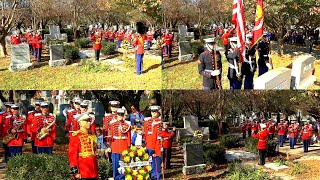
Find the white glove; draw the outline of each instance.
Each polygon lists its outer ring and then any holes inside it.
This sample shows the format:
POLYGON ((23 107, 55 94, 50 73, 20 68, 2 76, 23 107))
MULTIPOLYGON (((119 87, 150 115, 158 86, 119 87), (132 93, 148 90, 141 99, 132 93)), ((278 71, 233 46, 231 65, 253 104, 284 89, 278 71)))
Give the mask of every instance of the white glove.
POLYGON ((211 76, 217 76, 221 74, 220 70, 213 70, 215 71, 211 71, 211 76))
POLYGON ((266 65, 270 71, 272 68, 272 67, 270 63, 267 63, 266 65))

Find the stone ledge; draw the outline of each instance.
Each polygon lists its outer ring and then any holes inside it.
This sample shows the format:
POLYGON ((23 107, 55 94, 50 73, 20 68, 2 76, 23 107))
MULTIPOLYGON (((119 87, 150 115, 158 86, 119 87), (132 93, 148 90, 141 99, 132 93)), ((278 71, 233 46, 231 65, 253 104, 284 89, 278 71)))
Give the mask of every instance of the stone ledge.
POLYGON ((22 64, 11 64, 9 67, 9 71, 16 72, 24 71, 32 69, 32 63, 26 63, 22 64))
POLYGON ((200 165, 188 166, 183 166, 183 174, 186 175, 197 174, 201 174, 205 172, 206 164, 198 164, 200 165))
POLYGON ((63 60, 49 60, 49 66, 54 67, 58 66, 62 66, 66 65, 66 59, 61 59, 63 60))

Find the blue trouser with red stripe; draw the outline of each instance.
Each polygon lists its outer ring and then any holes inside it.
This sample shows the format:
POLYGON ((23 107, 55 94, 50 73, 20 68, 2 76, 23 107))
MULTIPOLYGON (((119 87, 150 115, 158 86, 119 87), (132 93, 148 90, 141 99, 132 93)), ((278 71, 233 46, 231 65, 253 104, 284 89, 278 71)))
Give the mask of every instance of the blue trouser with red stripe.
POLYGON ((151 174, 151 178, 158 180, 161 180, 161 166, 162 158, 159 156, 155 156, 157 157, 153 157, 152 160, 151 169, 152 167, 151 174))
POLYGON ((122 40, 118 40, 118 48, 122 48, 121 47, 122 40))
POLYGON ((118 168, 120 167, 119 164, 120 157, 122 156, 121 154, 113 153, 112 152, 111 159, 112 157, 112 162, 113 176, 114 180, 125 180, 125 179, 124 175, 119 173, 118 168))
POLYGON ((143 58, 144 54, 136 54, 136 72, 139 76, 140 75, 142 74, 143 64, 143 58))

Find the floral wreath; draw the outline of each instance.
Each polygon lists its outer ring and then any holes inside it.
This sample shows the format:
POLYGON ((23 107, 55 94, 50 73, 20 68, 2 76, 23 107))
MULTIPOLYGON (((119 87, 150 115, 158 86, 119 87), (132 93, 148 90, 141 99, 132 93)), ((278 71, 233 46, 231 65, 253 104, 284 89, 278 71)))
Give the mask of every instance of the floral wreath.
POLYGON ((126 180, 145 180, 149 179, 149 175, 151 171, 151 167, 150 164, 152 161, 152 157, 147 154, 146 149, 142 147, 138 148, 134 146, 130 146, 129 150, 123 150, 121 158, 119 162, 120 167, 118 169, 119 172, 124 175, 126 180))
POLYGON ((198 130, 194 131, 194 137, 198 138, 202 138, 203 136, 203 134, 201 130, 198 130))
POLYGON ((123 40, 121 44, 121 47, 124 49, 128 50, 130 45, 130 42, 127 40, 123 40))

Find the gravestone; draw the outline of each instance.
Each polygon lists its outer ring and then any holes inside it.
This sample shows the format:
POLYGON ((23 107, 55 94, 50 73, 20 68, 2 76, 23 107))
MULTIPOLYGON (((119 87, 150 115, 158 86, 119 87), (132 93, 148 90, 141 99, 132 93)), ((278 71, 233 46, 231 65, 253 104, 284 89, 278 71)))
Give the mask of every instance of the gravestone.
POLYGON ((184 61, 193 60, 193 56, 191 47, 190 42, 186 41, 181 41, 183 42, 179 42, 179 55, 178 59, 181 61, 184 61))
POLYGON ((189 144, 185 143, 183 148, 184 154, 184 159, 183 174, 185 175, 196 174, 200 174, 205 172, 205 169, 206 165, 204 164, 203 151, 203 145, 201 144, 189 144))
POLYGON ((303 56, 299 56, 296 60, 293 61, 292 68, 292 77, 291 88, 294 89, 307 89, 316 81, 316 77, 313 74, 314 67, 314 63, 316 58, 310 55, 301 55, 303 56))
POLYGON ((49 33, 51 34, 44 34, 44 38, 46 41, 47 42, 49 40, 60 40, 64 42, 67 42, 68 38, 67 34, 61 34, 60 31, 60 27, 55 25, 51 25, 50 27, 49 25, 49 33))
POLYGON ((188 30, 186 25, 179 25, 178 28, 180 38, 181 37, 185 37, 187 33, 188 30))
POLYGON ((64 58, 64 56, 63 45, 59 44, 54 44, 56 45, 51 45, 49 46, 50 56, 49 65, 53 67, 56 66, 61 66, 65 65, 66 61, 64 58))
POLYGON ((201 131, 203 135, 203 139, 205 140, 209 140, 210 135, 209 134, 209 127, 199 127, 198 122, 198 117, 194 116, 185 116, 187 117, 183 117, 184 124, 184 128, 177 128, 176 139, 177 142, 179 142, 181 138, 186 137, 193 137, 194 135, 194 131, 199 130, 201 131))
POLYGON ((31 68, 32 64, 31 62, 30 64, 30 58, 29 45, 24 43, 20 43, 22 44, 15 45, 11 45, 11 63, 9 67, 9 70, 13 72, 17 72, 27 70, 31 68))
POLYGON ((290 89, 291 81, 291 69, 290 69, 282 67, 272 70, 270 70, 266 73, 259 77, 255 79, 254 80, 254 89, 257 90, 288 90, 290 89))

